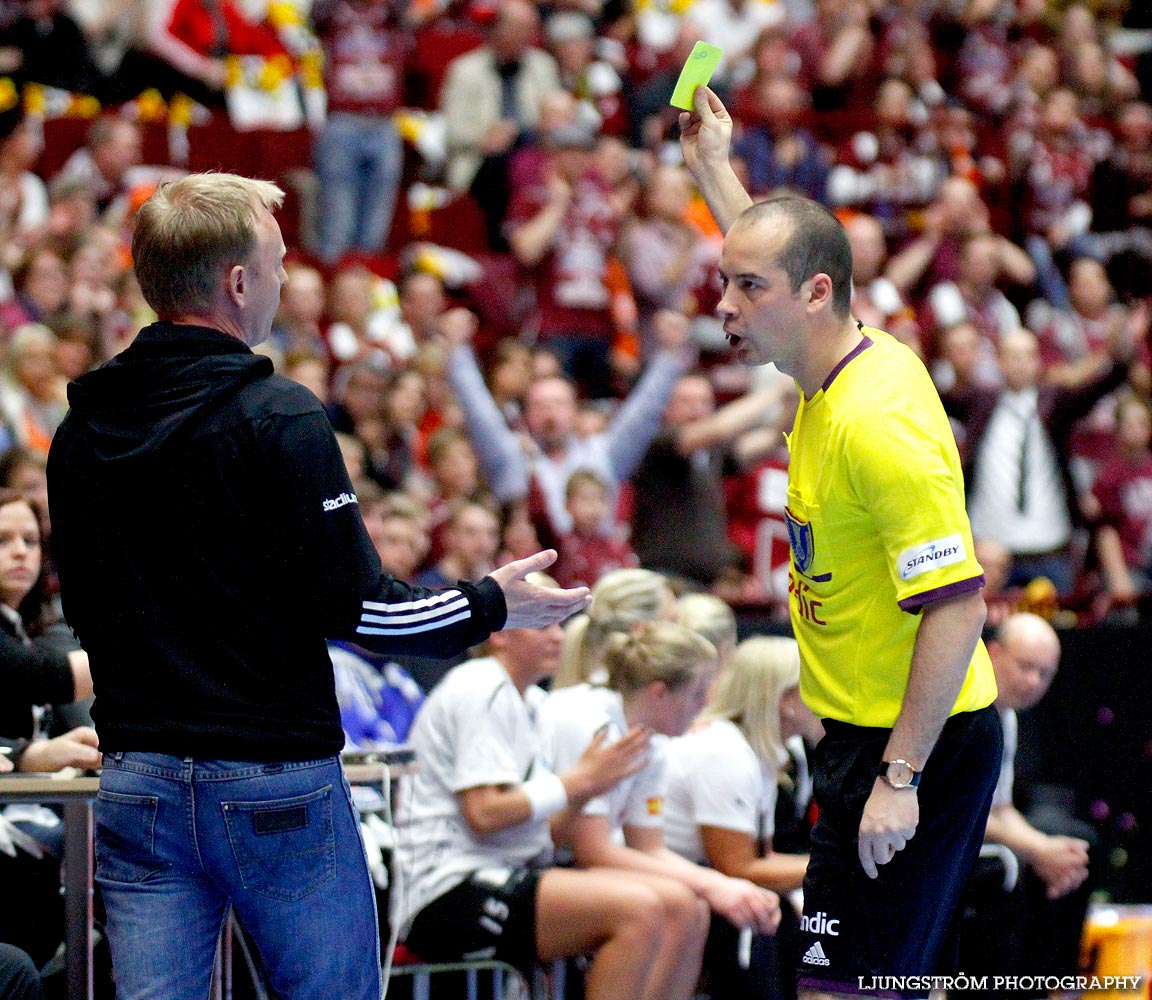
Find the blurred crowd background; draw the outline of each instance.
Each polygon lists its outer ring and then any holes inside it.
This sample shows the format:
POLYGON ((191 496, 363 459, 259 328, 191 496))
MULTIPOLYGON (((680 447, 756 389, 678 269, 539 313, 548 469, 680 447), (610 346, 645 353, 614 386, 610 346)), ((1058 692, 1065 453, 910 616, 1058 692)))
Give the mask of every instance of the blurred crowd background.
POLYGON ((1152 473, 1147 295, 1152 256, 1152 10, 1139 2, 1034 0, 466 0, 4 0, 0 5, 0 392, 0 481, 43 497, 42 460, 67 406, 65 384, 122 349, 151 317, 134 284, 129 250, 134 211, 164 177, 189 169, 222 169, 275 179, 290 193, 282 218, 291 275, 268 354, 327 403, 366 519, 388 571, 433 582, 483 576, 495 564, 545 544, 559 547, 558 580, 591 584, 607 569, 640 565, 666 573, 680 591, 706 590, 783 623, 788 591, 783 438, 796 392, 771 368, 748 373, 729 362, 715 308, 720 236, 681 165, 671 88, 695 40, 725 49, 713 86, 733 113, 739 169, 755 197, 794 190, 828 204, 848 226, 855 259, 854 315, 906 342, 928 365, 956 424, 993 623, 1021 607, 1067 625, 1139 619, 1152 565, 1152 473))

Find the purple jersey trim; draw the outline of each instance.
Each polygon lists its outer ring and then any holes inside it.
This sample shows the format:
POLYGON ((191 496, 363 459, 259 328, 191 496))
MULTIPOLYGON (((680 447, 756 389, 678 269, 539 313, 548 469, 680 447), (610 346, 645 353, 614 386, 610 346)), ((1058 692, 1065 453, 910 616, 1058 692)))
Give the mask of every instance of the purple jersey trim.
POLYGON ((904 993, 892 990, 871 990, 867 991, 860 986, 858 982, 851 982, 800 975, 797 979, 797 985, 800 990, 809 990, 818 992, 877 997, 887 1000, 903 1000, 907 997, 921 997, 926 995, 922 992, 904 993))
POLYGON ((899 606, 903 611, 910 612, 919 611, 924 605, 981 589, 985 586, 985 576, 981 574, 976 577, 954 583, 918 594, 899 601, 899 606))
POLYGON ((867 335, 863 335, 862 341, 834 367, 821 387, 821 391, 827 391, 834 380, 847 364, 869 347, 873 345, 873 342, 867 335))

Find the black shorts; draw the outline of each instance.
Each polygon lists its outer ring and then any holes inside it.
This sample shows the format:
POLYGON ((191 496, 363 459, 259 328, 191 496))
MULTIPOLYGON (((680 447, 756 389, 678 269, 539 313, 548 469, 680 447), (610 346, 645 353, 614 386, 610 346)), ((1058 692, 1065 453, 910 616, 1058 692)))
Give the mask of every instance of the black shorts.
POLYGON ((536 936, 536 911, 540 869, 491 868, 477 872, 424 907, 415 917, 405 942, 414 954, 429 962, 446 962, 473 959, 500 959, 523 971, 530 971, 537 959, 536 936))
MULTIPOLYGON (((798 981, 800 988, 836 992, 866 993, 873 976, 925 977, 953 972, 961 897, 983 840, 992 796, 998 778, 1002 748, 1002 725, 993 707, 950 717, 925 767, 918 793, 920 813, 916 834, 872 880, 864 872, 858 856, 857 837, 864 805, 872 790, 890 731, 826 721, 826 737, 817 745, 813 758, 814 792, 819 808, 804 885, 804 909, 799 936, 798 981)), ((924 996, 928 991, 913 990, 901 995, 924 996)))

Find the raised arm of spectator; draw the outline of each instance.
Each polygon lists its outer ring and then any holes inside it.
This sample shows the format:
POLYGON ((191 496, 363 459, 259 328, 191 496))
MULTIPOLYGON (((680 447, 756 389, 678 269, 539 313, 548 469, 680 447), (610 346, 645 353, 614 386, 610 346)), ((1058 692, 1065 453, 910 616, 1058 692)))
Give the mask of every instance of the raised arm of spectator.
POLYGON ((553 171, 547 176, 547 199, 537 214, 513 227, 508 236, 509 244, 518 263, 524 268, 533 268, 545 258, 553 245, 573 198, 573 190, 570 184, 553 171))
POLYGON ((743 396, 716 410, 708 416, 680 427, 676 432, 676 446, 679 453, 685 457, 698 449, 734 442, 749 430, 774 421, 782 409, 781 401, 782 393, 785 389, 791 390, 791 386, 775 385, 743 396))
POLYGON ((870 12, 864 0, 849 0, 844 12, 845 20, 836 33, 826 53, 819 63, 818 71, 820 82, 829 87, 840 87, 853 75, 858 75, 867 64, 873 50, 874 42, 869 25, 870 12))
POLYGON ((685 162, 719 228, 726 233, 734 222, 753 203, 733 169, 729 158, 733 124, 730 116, 719 97, 707 87, 698 87, 693 96, 694 111, 680 113, 681 148, 685 162))
MULTIPOLYGON (((884 274, 896 287, 902 296, 908 296, 922 280, 940 245, 943 234, 938 230, 926 228, 924 234, 910 243, 900 251, 892 256, 885 267, 884 274)), ((933 209, 929 208, 926 214, 926 218, 932 213, 933 209)))
POLYGON ((177 13, 177 0, 163 0, 157 3, 147 5, 149 21, 146 30, 147 44, 152 51, 175 68, 217 90, 222 89, 226 81, 226 68, 224 60, 202 54, 181 40, 173 30, 174 18, 177 13))
POLYGON ((1037 274, 1035 265, 1026 251, 1005 237, 1000 236, 998 240, 1001 271, 1004 277, 1015 284, 1026 286, 1034 282, 1037 274))
POLYGON ((1137 346, 1148 338, 1150 314, 1147 303, 1141 302, 1134 307, 1125 321, 1112 330, 1107 343, 1107 356, 1096 376, 1074 387, 1057 389, 1061 396, 1060 421, 1075 421, 1087 415, 1101 398, 1124 384, 1135 361, 1137 346))
POLYGON ((508 425, 486 386, 471 345, 477 323, 474 316, 465 309, 453 309, 444 314, 438 321, 439 330, 450 346, 447 368, 448 381, 462 408, 468 433, 495 496, 502 501, 524 498, 528 492, 528 464, 519 437, 508 425))
POLYGON ((627 479, 635 470, 661 426, 663 412, 677 381, 693 362, 695 351, 689 346, 689 325, 686 316, 669 310, 662 310, 655 318, 655 330, 661 349, 649 365, 647 370, 619 411, 606 432, 611 469, 619 481, 627 479))

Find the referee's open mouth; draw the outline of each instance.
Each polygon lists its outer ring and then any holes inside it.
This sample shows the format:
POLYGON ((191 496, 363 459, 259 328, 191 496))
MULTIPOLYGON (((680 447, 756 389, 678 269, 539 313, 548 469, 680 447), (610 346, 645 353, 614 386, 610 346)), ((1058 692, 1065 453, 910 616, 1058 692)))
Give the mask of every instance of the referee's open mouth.
POLYGON ((725 331, 726 338, 730 346, 734 349, 738 348, 743 341, 743 338, 739 335, 731 332, 725 331))

